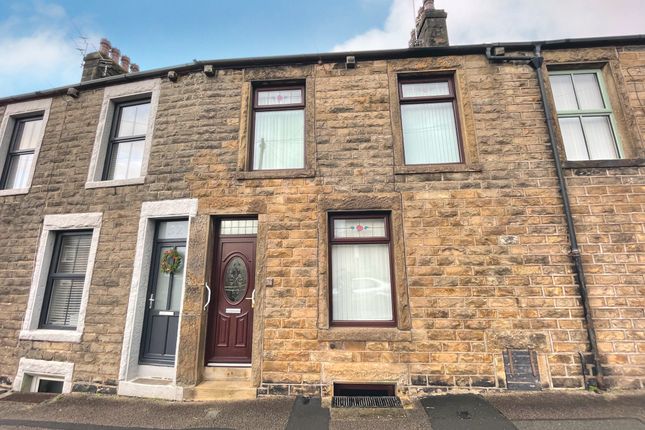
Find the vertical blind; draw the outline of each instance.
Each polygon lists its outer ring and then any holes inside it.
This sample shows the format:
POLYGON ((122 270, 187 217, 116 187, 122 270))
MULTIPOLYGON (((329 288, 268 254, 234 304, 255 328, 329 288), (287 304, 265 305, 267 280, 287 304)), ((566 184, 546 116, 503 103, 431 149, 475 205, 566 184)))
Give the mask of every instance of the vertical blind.
POLYGON ((291 169, 304 167, 304 110, 287 110, 283 111, 273 111, 255 112, 255 122, 253 156, 253 170, 274 169, 291 169))
POLYGON ((92 233, 87 231, 82 233, 66 234, 61 236, 58 251, 52 263, 54 267, 49 280, 50 284, 48 302, 48 309, 45 324, 49 326, 76 328, 82 298, 83 288, 88 262, 92 233))
POLYGON ((393 319, 390 272, 389 245, 385 244, 344 244, 332 246, 332 316, 334 321, 388 321, 393 319))
POLYGON ((404 140, 405 164, 459 163, 460 157, 453 102, 442 102, 440 103, 414 104, 401 104, 402 124, 404 140))

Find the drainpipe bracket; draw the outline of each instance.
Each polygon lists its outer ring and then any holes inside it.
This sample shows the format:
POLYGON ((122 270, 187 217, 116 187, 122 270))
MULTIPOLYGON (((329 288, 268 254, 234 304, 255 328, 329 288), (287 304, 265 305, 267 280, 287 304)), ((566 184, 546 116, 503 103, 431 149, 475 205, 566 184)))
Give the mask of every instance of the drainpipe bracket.
POLYGON ((537 57, 533 57, 529 60, 529 64, 536 70, 541 68, 544 62, 544 58, 540 56, 535 56, 537 57))

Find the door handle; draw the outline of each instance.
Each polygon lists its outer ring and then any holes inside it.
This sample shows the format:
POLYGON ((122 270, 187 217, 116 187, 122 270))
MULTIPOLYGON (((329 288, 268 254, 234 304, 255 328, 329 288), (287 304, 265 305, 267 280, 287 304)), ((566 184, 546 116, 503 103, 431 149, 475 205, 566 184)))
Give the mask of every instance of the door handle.
POLYGON ((154 299, 155 294, 153 293, 151 293, 149 300, 148 298, 149 305, 149 309, 152 309, 153 307, 154 301, 155 303, 155 297, 154 299))
POLYGON ((256 291, 255 288, 252 292, 251 298, 246 298, 246 300, 251 300, 251 307, 254 308, 255 306, 255 297, 256 291))
POLYGON ((205 286, 207 290, 207 299, 203 309, 204 309, 205 312, 210 303, 211 299, 211 290, 206 281, 205 286))

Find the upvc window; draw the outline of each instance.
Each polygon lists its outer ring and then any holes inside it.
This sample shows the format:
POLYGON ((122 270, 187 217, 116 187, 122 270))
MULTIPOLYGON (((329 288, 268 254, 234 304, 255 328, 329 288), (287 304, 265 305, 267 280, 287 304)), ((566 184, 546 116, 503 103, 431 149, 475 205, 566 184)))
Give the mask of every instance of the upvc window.
POLYGON ((81 306, 93 232, 89 231, 72 231, 58 232, 49 272, 41 316, 40 328, 55 329, 75 329, 77 325, 81 306))
POLYGON ((391 326, 395 324, 391 246, 389 216, 381 213, 359 214, 335 214, 330 216, 330 238, 331 324, 336 325, 346 325, 357 326, 364 325, 391 326))
POLYGON ((458 123, 458 112, 454 87, 454 81, 450 76, 430 79, 405 79, 399 81, 399 95, 403 135, 404 157, 405 165, 418 165, 462 163, 464 158, 460 139, 458 123))
POLYGON ((141 100, 124 102, 116 104, 114 119, 107 150, 106 163, 103 174, 103 180, 109 180, 129 179, 140 177, 144 155, 145 143, 150 113, 150 98, 141 100))
POLYGON ((570 71, 550 71, 550 79, 558 117, 567 159, 572 161, 585 160, 601 160, 622 158, 617 135, 614 116, 604 85, 601 70, 572 70, 570 71))
POLYGON ((41 138, 41 129, 43 125, 43 114, 40 114, 26 117, 16 118, 13 130, 2 176, 1 189, 15 189, 28 188, 34 160, 34 154, 41 138))
POLYGON ((259 87, 254 90, 253 105, 253 123, 251 157, 251 170, 303 169, 305 165, 305 97, 304 86, 299 86, 275 87, 259 87))

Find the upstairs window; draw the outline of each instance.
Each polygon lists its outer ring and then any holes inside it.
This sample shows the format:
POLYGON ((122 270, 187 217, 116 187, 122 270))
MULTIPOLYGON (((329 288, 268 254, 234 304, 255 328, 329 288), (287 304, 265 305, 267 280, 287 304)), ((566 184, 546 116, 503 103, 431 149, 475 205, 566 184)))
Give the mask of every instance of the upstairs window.
POLYGON ((82 301, 85 279, 88 266, 92 236, 92 231, 67 231, 57 233, 55 246, 50 268, 42 311, 40 328, 57 329, 75 329, 77 325, 82 301))
POLYGON ((1 188, 6 190, 28 188, 34 160, 34 155, 37 148, 42 137, 41 133, 41 129, 43 125, 43 115, 39 114, 34 116, 24 117, 15 119, 13 130, 3 171, 1 181, 1 188))
POLYGON ((368 326, 395 326, 391 245, 388 214, 372 213, 348 215, 336 214, 330 216, 331 321, 333 325, 368 326))
POLYGON ((304 169, 305 165, 305 97, 304 86, 270 87, 259 87, 254 90, 253 105, 253 120, 251 166, 252 170, 304 169))
POLYGON ((103 180, 114 180, 136 178, 141 176, 147 130, 150 113, 150 98, 141 100, 118 103, 115 107, 114 117, 107 150, 106 163, 103 174, 103 180))
POLYGON ((621 158, 617 137, 613 112, 604 88, 601 70, 575 70, 573 71, 550 71, 550 79, 558 117, 567 159, 572 161, 587 160, 604 160, 621 158))
POLYGON ((458 125, 458 112, 454 88, 454 80, 450 77, 428 79, 407 79, 399 81, 399 93, 402 123, 405 165, 414 165, 463 163, 463 151, 461 146, 458 125))

